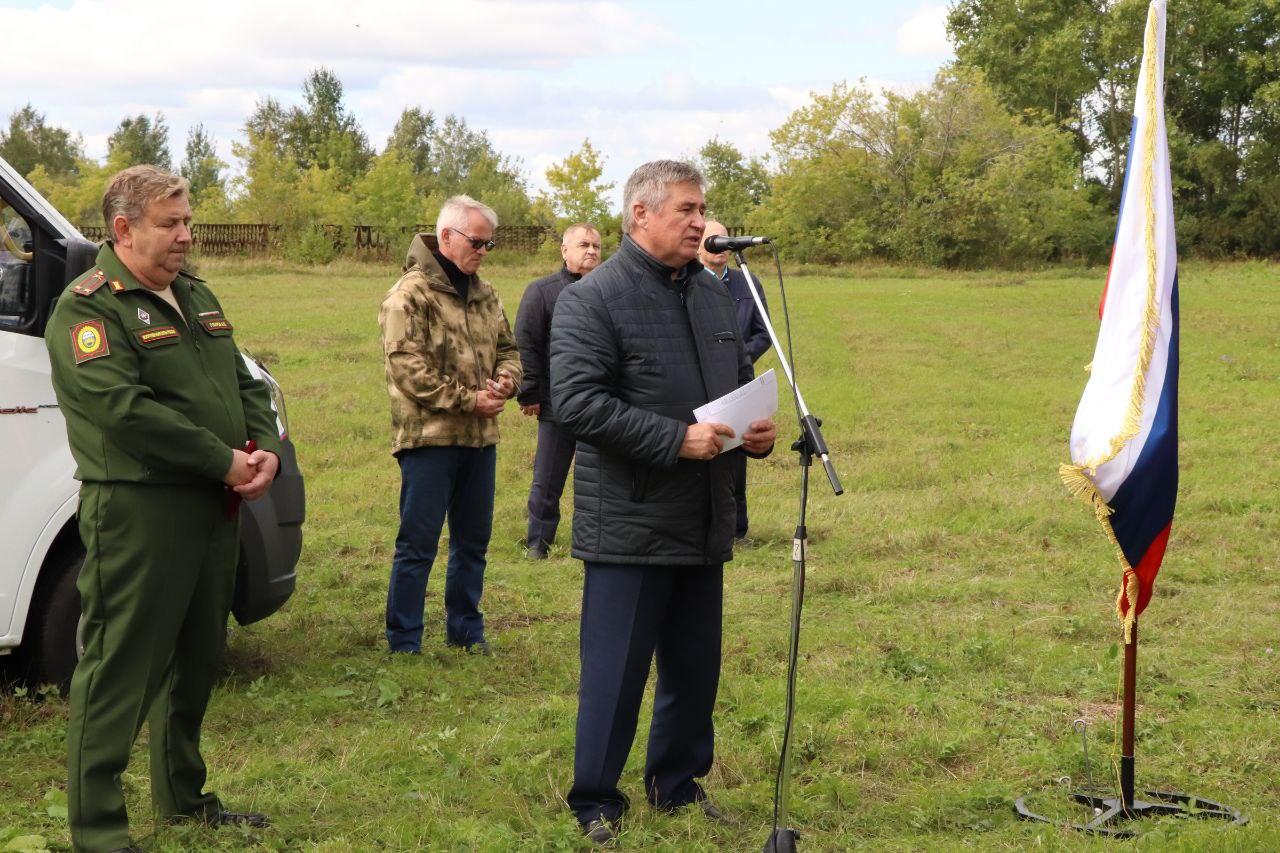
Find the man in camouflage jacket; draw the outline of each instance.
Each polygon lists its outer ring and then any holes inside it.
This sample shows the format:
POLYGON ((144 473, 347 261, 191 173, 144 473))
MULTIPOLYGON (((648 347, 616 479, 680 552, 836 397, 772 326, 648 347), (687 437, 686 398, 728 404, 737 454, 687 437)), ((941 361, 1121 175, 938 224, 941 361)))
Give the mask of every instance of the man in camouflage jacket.
POLYGON ((421 647, 425 589, 446 515, 451 533, 445 588, 446 643, 478 653, 489 653, 479 604, 492 525, 498 431, 496 419, 523 376, 518 351, 497 292, 476 274, 492 244, 498 218, 490 208, 464 195, 447 199, 437 220, 436 235, 417 235, 410 246, 404 274, 385 296, 379 316, 392 418, 392 451, 401 466, 400 521, 387 598, 386 633, 391 652, 418 653, 421 647))

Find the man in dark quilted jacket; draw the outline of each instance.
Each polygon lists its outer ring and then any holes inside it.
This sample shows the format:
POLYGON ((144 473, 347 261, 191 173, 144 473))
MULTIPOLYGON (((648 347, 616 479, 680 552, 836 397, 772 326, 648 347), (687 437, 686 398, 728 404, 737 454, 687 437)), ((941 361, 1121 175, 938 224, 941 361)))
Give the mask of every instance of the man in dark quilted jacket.
POLYGON ((551 334, 551 391, 559 422, 577 439, 573 555, 585 561, 585 575, 580 637, 581 676, 575 746, 574 783, 567 800, 586 835, 596 844, 610 844, 629 802, 617 785, 632 743, 650 664, 656 655, 658 676, 644 778, 647 799, 656 807, 671 811, 696 802, 709 818, 723 818, 697 781, 712 767, 714 740, 712 718, 720 667, 723 563, 732 558, 738 453, 762 458, 772 450, 777 429, 771 419, 753 423, 739 448, 721 452, 733 430, 722 424, 694 422, 693 410, 751 380, 752 372, 728 292, 696 259, 704 228, 704 178, 693 165, 659 160, 637 168, 624 189, 624 237, 619 252, 591 273, 590 280, 569 286, 558 299, 551 334))

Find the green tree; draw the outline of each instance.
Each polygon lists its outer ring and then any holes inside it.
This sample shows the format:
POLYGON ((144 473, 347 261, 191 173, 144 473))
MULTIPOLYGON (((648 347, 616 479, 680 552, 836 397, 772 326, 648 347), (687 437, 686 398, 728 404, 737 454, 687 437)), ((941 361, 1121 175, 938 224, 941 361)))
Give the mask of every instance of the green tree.
POLYGON ((295 230, 304 224, 305 213, 294 202, 295 189, 301 179, 301 171, 293 160, 282 153, 278 137, 246 126, 246 141, 233 143, 233 154, 242 164, 243 172, 231 181, 236 203, 236 216, 241 222, 279 224, 287 230, 295 230))
POLYGON ((352 181, 366 170, 372 156, 366 135, 344 104, 344 90, 341 81, 332 71, 322 67, 313 71, 303 83, 304 105, 290 110, 283 119, 283 136, 287 148, 300 168, 306 170, 314 165, 323 169, 336 168, 346 183, 352 181))
POLYGON ((769 193, 769 175, 765 163, 758 158, 747 160, 740 150, 730 143, 714 138, 703 145, 698 154, 699 164, 709 184, 706 199, 708 210, 722 222, 732 226, 743 226, 769 193))
POLYGON ((431 111, 424 111, 416 106, 404 110, 397 121, 387 142, 386 151, 396 151, 401 159, 409 165, 414 176, 430 175, 432 168, 432 140, 436 125, 434 115, 431 111))
POLYGON ((168 127, 162 113, 157 112, 153 119, 141 114, 123 119, 108 139, 108 159, 124 168, 136 165, 152 165, 165 170, 170 170, 172 166, 168 137, 168 127))
POLYGON ((36 166, 27 177, 31 184, 58 210, 70 221, 76 224, 102 224, 102 200, 108 178, 119 170, 114 164, 104 165, 87 158, 79 158, 73 171, 60 174, 52 174, 43 163, 36 166))
POLYGON ((196 124, 189 130, 184 159, 179 172, 190 182, 191 188, 190 192, 192 206, 198 208, 204 201, 221 197, 225 199, 225 186, 222 174, 227 164, 218 157, 213 139, 202 124, 196 124))
POLYGON ((354 193, 357 199, 355 210, 360 223, 380 226, 389 230, 407 230, 418 224, 429 221, 438 212, 439 202, 434 211, 425 209, 423 196, 413 190, 415 179, 413 165, 405 158, 400 149, 388 146, 387 150, 375 158, 371 167, 355 184, 354 193))
POLYGON ((68 130, 48 125, 45 116, 29 103, 10 114, 8 128, 0 131, 0 156, 22 175, 27 176, 38 166, 43 166, 46 175, 60 177, 76 173, 79 160, 83 158, 82 143, 79 137, 73 137, 68 130))
POLYGON ((1035 264, 1067 255, 1097 255, 1103 238, 1099 216, 1080 189, 1075 152, 1068 132, 1010 116, 978 73, 962 68, 941 71, 931 87, 908 97, 885 90, 878 97, 863 87, 840 84, 795 112, 772 136, 779 167, 769 205, 760 208, 752 224, 780 237, 788 253, 800 260, 819 262, 851 261, 875 255, 914 263, 960 266, 1035 264))
POLYGON ((564 223, 579 222, 594 222, 601 228, 611 218, 610 207, 606 196, 617 184, 600 181, 604 168, 604 157, 585 138, 582 147, 566 156, 564 160, 547 168, 545 176, 550 189, 547 202, 564 223))
MULTIPOLYGON (((1280 130, 1270 116, 1269 87, 1280 81, 1275 35, 1280 29, 1280 4, 1272 0, 1170 0, 1167 15, 1166 60, 1166 102, 1180 243, 1205 252, 1280 252, 1278 229, 1255 227, 1257 210, 1268 208, 1280 130)), ((1013 110, 1068 127, 1075 135, 1082 174, 1104 186, 1112 213, 1116 212, 1121 192, 1147 8, 1146 0, 961 0, 952 7, 948 24, 960 63, 983 70, 1004 104, 1013 110)))

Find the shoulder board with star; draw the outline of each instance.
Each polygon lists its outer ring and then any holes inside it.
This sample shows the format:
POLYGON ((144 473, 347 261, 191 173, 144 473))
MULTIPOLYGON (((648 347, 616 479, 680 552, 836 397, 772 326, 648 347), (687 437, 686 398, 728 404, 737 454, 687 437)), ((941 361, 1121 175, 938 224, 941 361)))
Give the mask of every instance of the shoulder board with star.
POLYGON ((71 290, 77 295, 84 297, 92 296, 100 287, 108 281, 105 272, 100 268, 96 268, 83 279, 76 284, 72 286, 71 290))

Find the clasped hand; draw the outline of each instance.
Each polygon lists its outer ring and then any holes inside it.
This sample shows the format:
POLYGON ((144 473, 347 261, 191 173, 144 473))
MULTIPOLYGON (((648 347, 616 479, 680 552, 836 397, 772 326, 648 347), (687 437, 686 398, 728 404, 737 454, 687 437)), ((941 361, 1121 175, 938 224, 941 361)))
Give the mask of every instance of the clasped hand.
POLYGON ((506 370, 500 370, 496 381, 492 379, 486 379, 486 387, 478 391, 476 396, 475 413, 484 417, 495 417, 502 412, 506 402, 515 392, 515 385, 513 376, 506 370))
POLYGON ((262 497, 267 493, 279 469, 279 460, 275 453, 263 450, 246 453, 241 450, 233 449, 233 458, 231 466, 224 478, 224 483, 229 486, 244 499, 252 501, 262 497))

